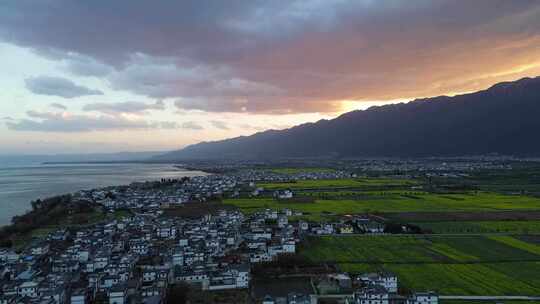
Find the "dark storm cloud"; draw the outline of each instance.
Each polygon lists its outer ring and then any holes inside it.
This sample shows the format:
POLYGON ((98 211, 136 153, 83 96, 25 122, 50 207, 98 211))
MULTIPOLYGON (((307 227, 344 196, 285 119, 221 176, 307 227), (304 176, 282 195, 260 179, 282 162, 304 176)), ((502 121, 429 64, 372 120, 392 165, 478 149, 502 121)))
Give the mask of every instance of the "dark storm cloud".
POLYGON ((235 31, 227 28, 227 23, 257 10, 259 1, 161 1, 125 0, 113 1, 99 0, 90 2, 83 0, 49 0, 41 1, 22 0, 18 1, 5 1, 0 4, 1 34, 8 41, 34 48, 70 51, 100 59, 117 67, 132 54, 138 52, 159 56, 190 57, 212 57, 237 56, 236 50, 245 48, 247 43, 238 44, 230 43, 226 50, 216 50, 215 46, 239 41, 235 31))
POLYGON ((317 1, 149 1, 19 0, 0 2, 0 39, 33 49, 39 53, 65 61, 67 69, 77 75, 104 76, 113 88, 158 98, 175 96, 178 108, 220 112, 289 113, 310 112, 330 112, 343 110, 341 100, 376 100, 435 95, 479 89, 498 81, 522 76, 540 68, 538 53, 540 49, 540 1, 477 0, 473 1, 435 0, 399 1, 395 0, 317 1))
POLYGON ((25 79, 25 85, 28 90, 35 94, 44 95, 59 96, 65 98, 72 98, 91 95, 104 95, 100 90, 90 89, 76 84, 72 81, 64 78, 47 76, 39 76, 25 79))

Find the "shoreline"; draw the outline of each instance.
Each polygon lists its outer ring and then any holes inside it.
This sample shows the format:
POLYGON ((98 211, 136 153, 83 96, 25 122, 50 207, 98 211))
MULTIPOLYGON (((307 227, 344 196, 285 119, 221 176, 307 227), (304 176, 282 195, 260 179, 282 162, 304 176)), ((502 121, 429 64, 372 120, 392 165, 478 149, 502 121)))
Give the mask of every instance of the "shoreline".
POLYGON ((169 163, 142 163, 130 161, 125 161, 121 162, 97 162, 93 163, 85 162, 66 162, 61 164, 68 165, 87 164, 120 165, 127 165, 127 171, 119 173, 113 168, 107 170, 105 166, 103 171, 96 175, 95 172, 84 172, 85 169, 67 173, 63 171, 59 174, 55 172, 49 172, 45 166, 41 167, 45 171, 37 173, 30 171, 35 169, 40 171, 40 166, 32 167, 7 167, 8 170, 29 170, 20 176, 27 180, 27 176, 37 176, 37 180, 28 185, 18 185, 19 181, 11 177, 11 172, 5 174, 6 180, 0 189, 0 202, 4 211, 5 218, 0 218, 0 229, 7 226, 11 225, 14 217, 24 215, 31 210, 31 202, 39 199, 43 200, 53 197, 71 194, 84 190, 98 189, 112 187, 126 186, 132 183, 159 181, 160 179, 179 178, 186 176, 205 176, 213 173, 211 173, 200 170, 191 170, 177 166, 179 164, 169 163), (137 172, 132 176, 130 171, 138 171, 130 166, 130 164, 139 165, 165 165, 161 170, 152 170, 137 172), (167 174, 167 169, 172 172, 177 171, 179 176, 167 174), (43 187, 42 179, 46 183, 51 183, 51 186, 43 187), (116 173, 119 178, 114 178, 116 173), (152 173, 158 173, 155 177, 152 173), (136 176, 145 177, 139 179, 136 176), (76 178, 80 178, 80 180, 73 180, 76 178))
POLYGON ((158 160, 154 161, 150 160, 130 160, 124 161, 121 160, 117 161, 50 161, 42 162, 39 164, 46 165, 69 164, 168 164, 175 165, 176 163, 169 161, 162 161, 158 160))

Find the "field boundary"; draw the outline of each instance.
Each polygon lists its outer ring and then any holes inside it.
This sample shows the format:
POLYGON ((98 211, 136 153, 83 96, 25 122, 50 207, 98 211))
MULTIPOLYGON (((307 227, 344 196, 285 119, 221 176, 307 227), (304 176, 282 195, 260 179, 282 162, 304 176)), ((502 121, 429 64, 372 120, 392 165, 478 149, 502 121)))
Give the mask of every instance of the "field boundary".
POLYGON ((374 264, 397 265, 458 265, 483 264, 508 264, 512 263, 535 262, 540 262, 540 258, 536 259, 502 260, 482 260, 460 261, 443 260, 439 261, 392 261, 370 260, 325 260, 321 263, 334 264, 368 264, 372 265, 374 264))
POLYGON ((450 295, 442 295, 438 298, 444 300, 477 300, 481 301, 502 300, 523 300, 525 301, 540 300, 540 296, 472 296, 450 295))

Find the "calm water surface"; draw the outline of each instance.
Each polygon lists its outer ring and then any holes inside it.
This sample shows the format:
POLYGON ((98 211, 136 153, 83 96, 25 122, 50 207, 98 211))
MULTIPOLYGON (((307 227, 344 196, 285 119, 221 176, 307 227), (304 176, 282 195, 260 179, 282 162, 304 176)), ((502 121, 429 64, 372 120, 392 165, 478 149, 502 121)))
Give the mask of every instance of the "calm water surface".
POLYGON ((13 216, 21 214, 31 208, 30 201, 55 195, 74 192, 83 189, 89 189, 114 185, 122 185, 137 181, 156 180, 163 178, 177 178, 188 176, 204 175, 204 172, 182 170, 168 164, 77 164, 43 165, 38 164, 26 165, 14 165, 0 164, 0 225, 8 224, 13 216))

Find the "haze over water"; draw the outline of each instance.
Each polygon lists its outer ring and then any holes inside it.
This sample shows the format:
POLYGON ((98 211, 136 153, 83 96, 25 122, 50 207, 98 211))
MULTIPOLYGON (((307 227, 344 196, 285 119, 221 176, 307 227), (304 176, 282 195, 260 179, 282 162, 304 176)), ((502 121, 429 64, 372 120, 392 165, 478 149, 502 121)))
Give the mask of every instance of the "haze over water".
POLYGON ((191 171, 179 169, 170 164, 72 164, 42 165, 38 164, 16 165, 0 164, 0 225, 9 224, 13 216, 22 214, 31 208, 30 202, 35 199, 73 192, 84 189, 89 189, 117 185, 122 185, 137 181, 158 180, 162 178, 180 178, 186 176, 204 175, 205 173, 198 171, 191 171))

